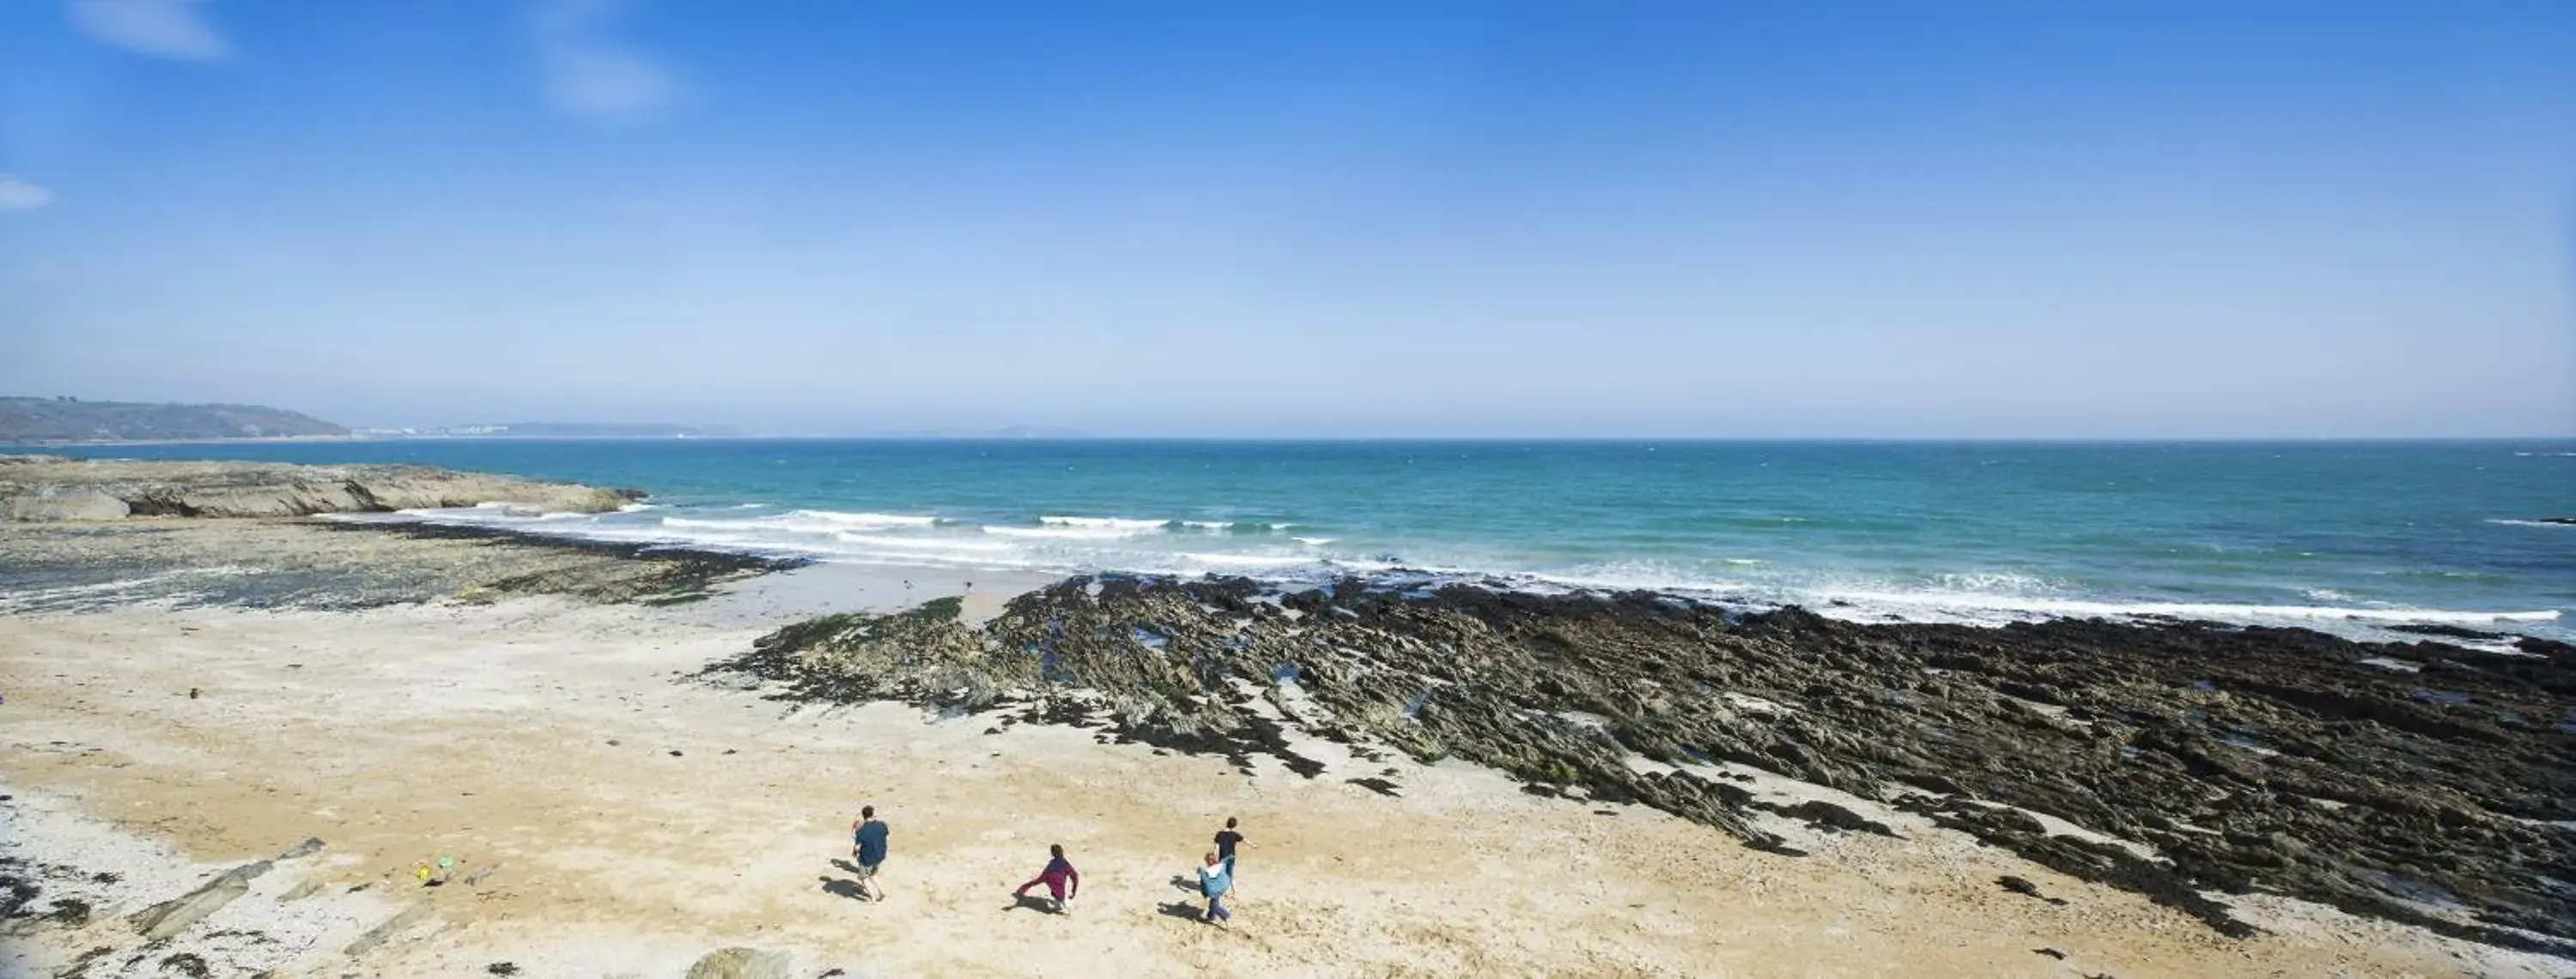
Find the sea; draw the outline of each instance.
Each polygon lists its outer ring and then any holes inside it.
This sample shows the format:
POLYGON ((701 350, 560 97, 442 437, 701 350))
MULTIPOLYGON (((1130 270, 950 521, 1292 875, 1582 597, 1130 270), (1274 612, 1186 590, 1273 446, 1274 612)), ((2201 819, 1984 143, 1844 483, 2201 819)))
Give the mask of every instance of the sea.
POLYGON ((646 489, 649 500, 624 512, 586 515, 486 507, 406 513, 395 517, 589 539, 693 545, 846 563, 1037 571, 1249 576, 1289 586, 1350 576, 1470 581, 1539 591, 1645 589, 1752 608, 1794 604, 1849 619, 1999 623, 2059 616, 2166 617, 2311 628, 2388 639, 2390 626, 2445 626, 2576 641, 2576 527, 2546 521, 2576 516, 2576 441, 2091 443, 1728 441, 1369 441, 686 439, 444 439, 52 447, 41 451, 96 457, 239 458, 311 463, 409 463, 646 489))

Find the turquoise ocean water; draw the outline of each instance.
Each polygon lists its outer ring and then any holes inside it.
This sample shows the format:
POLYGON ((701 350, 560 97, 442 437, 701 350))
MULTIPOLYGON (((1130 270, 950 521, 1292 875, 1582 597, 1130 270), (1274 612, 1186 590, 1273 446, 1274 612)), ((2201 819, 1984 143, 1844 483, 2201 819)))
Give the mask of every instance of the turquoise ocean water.
POLYGON ((2051 615, 2160 614, 2371 632, 2390 623, 2437 623, 2569 638, 2576 615, 2576 528, 2537 521, 2576 515, 2576 441, 2361 443, 1340 442, 884 440, 446 440, 49 448, 78 455, 416 463, 648 489, 650 506, 607 516, 518 513, 495 507, 416 516, 592 538, 664 541, 806 555, 828 561, 1070 571, 1213 572, 1299 580, 1346 573, 1489 576, 1522 588, 1644 587, 1763 605, 1796 602, 1850 617, 1994 622, 2051 615))

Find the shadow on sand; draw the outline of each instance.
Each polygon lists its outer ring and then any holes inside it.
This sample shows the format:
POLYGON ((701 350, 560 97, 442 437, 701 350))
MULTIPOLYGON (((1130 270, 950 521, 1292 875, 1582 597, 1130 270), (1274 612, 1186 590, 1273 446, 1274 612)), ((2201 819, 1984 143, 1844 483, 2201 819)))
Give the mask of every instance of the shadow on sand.
POLYGON ((1163 903, 1158 909, 1159 913, 1165 916, 1183 919, 1195 922, 1203 922, 1204 907, 1191 902, 1173 901, 1163 903))
POLYGON ((821 884, 820 889, 831 894, 864 903, 868 901, 857 882, 826 876, 817 877, 821 884))
POLYGON ((1056 913, 1053 902, 1050 898, 1023 894, 1014 896, 1014 903, 1004 909, 1005 912, 1021 910, 1034 910, 1043 913, 1056 913))

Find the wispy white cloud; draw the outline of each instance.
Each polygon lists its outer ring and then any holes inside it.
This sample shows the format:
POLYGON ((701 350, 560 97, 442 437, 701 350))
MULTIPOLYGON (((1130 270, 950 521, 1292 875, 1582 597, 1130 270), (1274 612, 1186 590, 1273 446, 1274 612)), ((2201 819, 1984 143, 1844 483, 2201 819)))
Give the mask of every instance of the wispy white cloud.
POLYGON ((230 52, 229 44, 195 8, 205 0, 67 0, 67 16, 74 27, 98 42, 139 53, 180 60, 207 61, 223 60, 230 52))
POLYGON ((531 36, 542 68, 547 96, 559 110, 591 120, 618 123, 645 122, 680 101, 686 94, 685 87, 666 67, 648 53, 609 37, 609 26, 627 5, 623 0, 535 0, 530 19, 531 36))
POLYGON ((10 174, 0 174, 0 211, 29 210, 42 207, 51 202, 54 195, 45 188, 10 174))

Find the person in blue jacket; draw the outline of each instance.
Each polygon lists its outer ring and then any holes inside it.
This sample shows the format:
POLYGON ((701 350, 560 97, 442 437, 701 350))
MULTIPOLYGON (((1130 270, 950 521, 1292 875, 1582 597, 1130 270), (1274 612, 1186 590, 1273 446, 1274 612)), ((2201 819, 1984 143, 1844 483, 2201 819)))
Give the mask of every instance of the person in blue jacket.
POLYGON ((1232 883, 1229 863, 1212 851, 1206 854, 1204 864, 1199 868, 1200 888, 1207 901, 1207 908, 1202 917, 1203 921, 1214 923, 1229 921, 1232 914, 1223 906, 1223 898, 1231 891, 1232 883))

